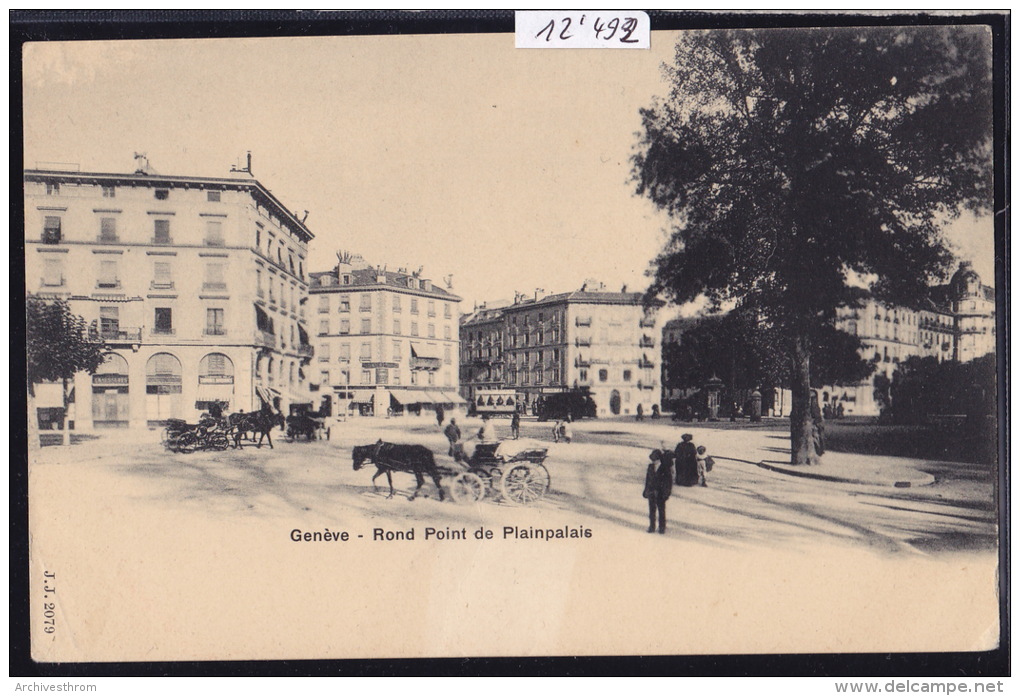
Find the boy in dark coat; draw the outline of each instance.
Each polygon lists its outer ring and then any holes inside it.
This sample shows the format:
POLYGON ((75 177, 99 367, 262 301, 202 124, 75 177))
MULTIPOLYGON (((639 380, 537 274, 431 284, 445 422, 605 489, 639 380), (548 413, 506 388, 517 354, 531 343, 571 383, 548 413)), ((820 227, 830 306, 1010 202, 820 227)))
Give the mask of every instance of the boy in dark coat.
POLYGON ((673 475, 670 464, 671 457, 666 456, 659 450, 653 450, 650 454, 650 463, 647 470, 643 496, 648 500, 649 508, 649 526, 647 531, 651 533, 655 531, 656 525, 656 517, 658 517, 658 532, 664 535, 666 528, 666 502, 671 495, 673 480, 673 475))

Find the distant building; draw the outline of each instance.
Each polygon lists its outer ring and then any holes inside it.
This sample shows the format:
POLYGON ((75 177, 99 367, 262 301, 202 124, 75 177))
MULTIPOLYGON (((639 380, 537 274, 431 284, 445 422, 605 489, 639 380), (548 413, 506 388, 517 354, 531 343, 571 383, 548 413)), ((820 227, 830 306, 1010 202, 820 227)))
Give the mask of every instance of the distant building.
POLYGON ((416 272, 393 272, 368 264, 361 256, 344 255, 334 270, 311 273, 310 310, 316 337, 315 362, 310 378, 318 401, 336 413, 383 416, 454 408, 465 403, 458 392, 458 322, 460 297, 416 272))
POLYGON ((268 402, 286 413, 292 405, 310 402, 302 369, 313 353, 304 327, 305 261, 312 232, 247 170, 233 172, 230 178, 158 175, 141 156, 138 169, 128 174, 25 170, 26 291, 44 298, 63 298, 90 323, 90 336, 107 344, 106 361, 95 375, 79 374, 74 381, 72 420, 76 429, 156 425, 170 418, 194 419, 215 401, 226 405, 226 410, 253 410, 268 402))
POLYGON ((530 407, 543 395, 574 390, 586 390, 594 400, 599 416, 636 414, 639 404, 647 415, 661 400, 659 369, 661 356, 654 310, 646 311, 641 293, 611 292, 595 281, 588 281, 580 290, 547 296, 518 296, 513 303, 500 307, 482 307, 464 317, 461 323, 462 359, 464 363, 462 390, 466 398, 473 398, 479 389, 513 389, 519 396, 519 402, 530 407))
MULTIPOLYGON (((969 262, 962 262, 949 283, 933 287, 926 302, 917 308, 887 304, 871 299, 858 308, 840 308, 837 312, 836 327, 859 338, 862 343, 861 357, 874 363, 877 368, 867 382, 858 385, 840 386, 830 385, 819 390, 823 406, 828 404, 848 415, 879 415, 879 405, 875 399, 875 377, 880 374, 891 377, 900 363, 913 356, 933 357, 941 361, 951 360, 967 362, 995 351, 995 289, 984 284, 969 262)), ((663 328, 663 343, 683 345, 683 334, 708 317, 670 320, 663 328)), ((774 398, 777 415, 789 415, 789 396, 777 389, 774 398)), ((691 390, 668 389, 665 398, 682 398, 691 390)), ((664 365, 664 377, 670 365, 664 365)))

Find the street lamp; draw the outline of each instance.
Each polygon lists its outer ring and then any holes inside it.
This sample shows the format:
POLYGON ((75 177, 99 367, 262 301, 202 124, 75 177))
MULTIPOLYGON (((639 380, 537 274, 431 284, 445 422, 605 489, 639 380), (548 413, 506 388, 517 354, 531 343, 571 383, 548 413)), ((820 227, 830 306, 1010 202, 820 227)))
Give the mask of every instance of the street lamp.
POLYGON ((345 420, 349 410, 350 406, 350 360, 346 358, 340 357, 338 359, 338 363, 345 366, 344 370, 345 380, 345 387, 344 391, 346 402, 345 407, 342 412, 342 419, 345 420))

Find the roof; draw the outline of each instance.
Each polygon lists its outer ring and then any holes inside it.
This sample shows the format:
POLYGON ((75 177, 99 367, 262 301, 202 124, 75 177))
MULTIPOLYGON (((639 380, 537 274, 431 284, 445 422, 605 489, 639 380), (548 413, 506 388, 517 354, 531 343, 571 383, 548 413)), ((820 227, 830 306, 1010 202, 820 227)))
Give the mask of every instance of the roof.
POLYGON ((97 185, 108 184, 158 187, 163 186, 169 187, 202 188, 217 190, 234 190, 249 191, 267 207, 275 209, 281 216, 285 224, 291 227, 306 243, 315 237, 313 233, 260 182, 256 179, 248 177, 239 178, 184 176, 135 173, 108 173, 26 169, 23 174, 26 182, 43 182, 56 180, 97 185))
POLYGON ((385 288, 417 295, 434 297, 452 301, 460 301, 462 298, 432 283, 431 290, 426 290, 420 287, 416 288, 407 287, 407 279, 414 276, 410 274, 378 270, 374 268, 363 269, 353 269, 348 272, 352 277, 351 284, 322 286, 318 279, 324 276, 336 278, 337 274, 336 270, 313 272, 309 273, 309 294, 315 294, 344 292, 348 291, 385 288), (381 284, 377 279, 379 275, 384 275, 384 280, 381 284))
MULTIPOLYGON (((507 307, 505 311, 524 310, 539 306, 545 306, 564 303, 583 304, 600 304, 631 305, 644 306, 644 293, 585 291, 584 289, 542 297, 536 300, 528 299, 519 302, 507 307)), ((664 301, 656 299, 652 301, 652 306, 659 307, 665 305, 664 301)))

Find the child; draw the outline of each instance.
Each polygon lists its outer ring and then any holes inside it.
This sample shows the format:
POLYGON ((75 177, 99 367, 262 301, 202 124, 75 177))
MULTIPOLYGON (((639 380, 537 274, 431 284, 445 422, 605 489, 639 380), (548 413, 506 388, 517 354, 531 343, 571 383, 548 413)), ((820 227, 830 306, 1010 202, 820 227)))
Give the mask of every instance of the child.
POLYGON ((648 500, 649 510, 649 520, 648 533, 653 533, 656 529, 656 522, 658 522, 658 532, 664 535, 666 528, 666 502, 671 495, 673 479, 669 458, 661 450, 653 450, 650 454, 650 462, 647 469, 643 497, 648 500))
POLYGON ((553 428, 554 443, 558 443, 560 441, 561 429, 561 421, 557 420, 553 428))
POLYGON ((698 482, 701 487, 707 487, 706 478, 707 458, 705 446, 698 446, 696 451, 697 455, 697 466, 698 482))
POLYGON ((569 425, 569 421, 563 421, 560 426, 560 431, 559 435, 565 442, 569 444, 572 439, 572 431, 569 425))

